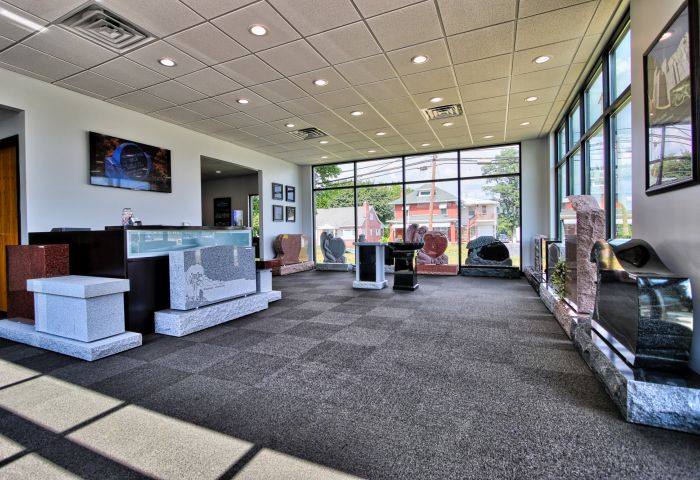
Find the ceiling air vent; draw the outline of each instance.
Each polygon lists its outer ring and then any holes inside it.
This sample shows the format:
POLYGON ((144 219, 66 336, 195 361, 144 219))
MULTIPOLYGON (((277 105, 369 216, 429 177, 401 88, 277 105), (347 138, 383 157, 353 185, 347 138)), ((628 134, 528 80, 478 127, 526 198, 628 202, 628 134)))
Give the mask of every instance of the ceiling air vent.
POLYGON ((99 45, 118 53, 124 53, 150 42, 154 37, 141 28, 132 24, 115 14, 97 5, 93 4, 71 15, 60 23, 64 27, 77 34, 99 45))
POLYGON ((429 108, 423 110, 428 120, 437 120, 460 116, 463 114, 463 110, 461 104, 454 104, 450 105, 445 105, 429 108))
POLYGON ((306 128, 291 132, 288 133, 293 136, 302 140, 308 140, 327 136, 327 134, 320 130, 314 127, 306 128))

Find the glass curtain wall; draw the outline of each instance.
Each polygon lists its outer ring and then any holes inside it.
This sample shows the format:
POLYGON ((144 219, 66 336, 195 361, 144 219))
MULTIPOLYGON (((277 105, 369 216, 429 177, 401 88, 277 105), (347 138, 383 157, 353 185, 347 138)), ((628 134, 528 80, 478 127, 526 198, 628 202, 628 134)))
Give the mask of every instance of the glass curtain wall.
POLYGON ((629 22, 628 18, 604 51, 599 61, 599 65, 590 76, 586 85, 579 93, 569 109, 556 134, 556 174, 558 203, 556 213, 559 236, 561 239, 560 212, 563 197, 582 193, 592 195, 606 212, 608 237, 631 237, 632 233, 630 112, 631 82, 631 48, 629 22))
POLYGON ((467 252, 460 252, 460 246, 479 235, 489 235, 503 239, 512 251, 515 264, 519 265, 520 247, 520 145, 509 145, 501 147, 445 152, 313 167, 314 187, 316 261, 322 262, 324 258, 320 242, 323 231, 345 240, 347 262, 354 263, 353 242, 361 236, 368 241, 400 241, 405 239, 406 230, 412 223, 431 231, 443 232, 448 241, 446 252, 449 264, 462 264, 467 252))

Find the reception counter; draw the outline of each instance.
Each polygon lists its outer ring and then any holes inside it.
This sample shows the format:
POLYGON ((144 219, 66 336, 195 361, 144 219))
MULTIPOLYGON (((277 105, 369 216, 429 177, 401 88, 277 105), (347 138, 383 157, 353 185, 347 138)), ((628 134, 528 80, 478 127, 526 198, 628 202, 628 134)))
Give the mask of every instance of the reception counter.
POLYGON ((145 226, 141 227, 109 227, 101 231, 70 231, 29 233, 29 244, 69 244, 70 274, 96 276, 130 279, 130 291, 125 294, 125 314, 126 330, 143 333, 154 333, 154 312, 170 308, 169 252, 187 250, 204 246, 223 245, 252 246, 251 230, 232 227, 192 227, 145 226))

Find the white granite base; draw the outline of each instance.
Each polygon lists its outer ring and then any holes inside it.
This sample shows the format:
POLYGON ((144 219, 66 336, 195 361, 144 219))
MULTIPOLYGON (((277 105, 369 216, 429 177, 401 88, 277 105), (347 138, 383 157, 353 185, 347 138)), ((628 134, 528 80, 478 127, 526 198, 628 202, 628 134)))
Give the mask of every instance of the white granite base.
POLYGON ((358 289, 382 289, 388 287, 388 282, 385 280, 381 282, 361 281, 353 281, 353 288, 358 289))
POLYGON ((276 301, 281 300, 282 296, 282 295, 281 291, 273 290, 266 292, 262 292, 267 294, 268 298, 268 302, 272 302, 276 301))
POLYGON ((21 343, 89 361, 93 361, 143 345, 141 333, 127 332, 90 342, 83 342, 35 331, 34 326, 10 320, 0 320, 0 337, 21 343))
POLYGON ((343 263, 316 263, 315 267, 317 271, 333 271, 348 272, 353 270, 353 266, 351 264, 343 263))
POLYGON ((556 302, 559 301, 559 297, 551 290, 549 286, 543 284, 539 292, 541 299, 548 310, 553 314, 556 302))
POLYGON ((256 271, 256 292, 268 292, 272 291, 272 269, 261 269, 256 271))
POLYGON ((254 313, 267 309, 268 305, 270 292, 263 292, 230 300, 192 310, 184 311, 170 309, 155 312, 155 332, 160 334, 180 337, 254 313))
POLYGON ((124 299, 123 293, 115 293, 87 298, 81 298, 34 292, 35 316, 35 327, 38 332, 59 336, 83 342, 90 342, 120 334, 125 332, 124 299))

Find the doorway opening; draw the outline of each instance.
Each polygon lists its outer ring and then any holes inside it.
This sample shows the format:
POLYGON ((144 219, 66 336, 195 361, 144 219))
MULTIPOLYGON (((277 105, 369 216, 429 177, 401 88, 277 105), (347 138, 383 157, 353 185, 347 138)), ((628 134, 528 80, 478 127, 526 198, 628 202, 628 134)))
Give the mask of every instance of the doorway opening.
POLYGON ((261 232, 260 187, 260 172, 256 170, 218 159, 202 156, 201 163, 202 226, 209 226, 228 227, 232 226, 252 228, 253 244, 256 248, 256 258, 260 258, 259 249, 259 240, 261 232))
POLYGON ((6 247, 10 245, 19 245, 21 236, 20 194, 19 159, 19 135, 0 139, 0 318, 4 318, 8 309, 8 287, 7 268, 6 247))

